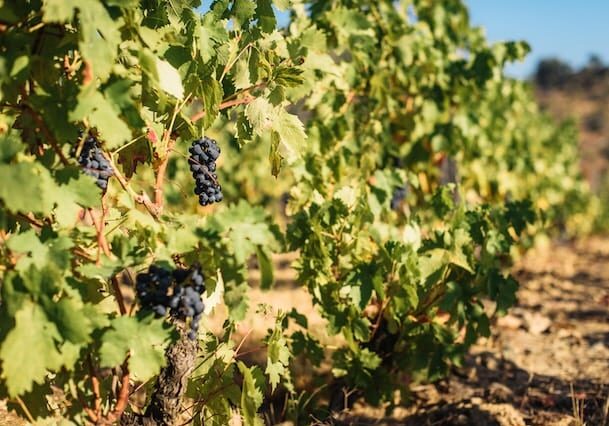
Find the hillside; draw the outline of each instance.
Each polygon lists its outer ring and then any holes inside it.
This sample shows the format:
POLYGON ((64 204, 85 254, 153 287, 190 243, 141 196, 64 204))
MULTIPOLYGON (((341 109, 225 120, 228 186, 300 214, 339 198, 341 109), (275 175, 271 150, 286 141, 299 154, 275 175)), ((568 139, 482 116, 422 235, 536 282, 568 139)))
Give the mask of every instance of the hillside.
POLYGON ((541 61, 533 79, 536 90, 536 95, 542 108, 559 120, 572 118, 576 120, 579 131, 579 139, 581 150, 582 171, 594 190, 602 190, 609 170, 609 68, 593 57, 589 64, 580 70, 571 70, 567 65, 556 59, 550 59, 541 61))

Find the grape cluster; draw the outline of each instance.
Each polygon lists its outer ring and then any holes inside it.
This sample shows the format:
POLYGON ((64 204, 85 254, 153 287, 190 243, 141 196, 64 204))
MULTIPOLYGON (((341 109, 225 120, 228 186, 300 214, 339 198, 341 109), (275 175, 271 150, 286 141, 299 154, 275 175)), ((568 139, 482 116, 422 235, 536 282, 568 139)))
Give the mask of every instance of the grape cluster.
POLYGON ((192 341, 196 339, 200 320, 204 310, 204 305, 201 296, 205 290, 204 278, 199 268, 184 269, 180 268, 170 271, 152 264, 146 272, 138 274, 136 278, 136 290, 142 309, 152 311, 159 317, 164 316, 168 313, 173 317, 183 321, 191 318, 188 336, 192 341))
POLYGON ((404 199, 406 198, 408 191, 407 185, 405 183, 405 185, 395 188, 393 192, 392 197, 390 204, 391 209, 393 210, 397 210, 401 204, 404 199))
POLYGON ((86 174, 95 178, 97 186, 99 186, 104 192, 107 188, 109 178, 114 174, 114 172, 110 163, 104 156, 99 146, 98 140, 93 136, 90 135, 85 138, 79 157, 78 155, 78 161, 86 174))
POLYGON ((218 178, 215 172, 216 168, 216 161, 220 154, 220 149, 215 141, 204 136, 202 139, 195 140, 189 149, 190 155, 189 159, 190 169, 195 180, 195 188, 194 192, 199 198, 199 204, 202 206, 222 201, 223 197, 221 187, 218 183, 218 178))

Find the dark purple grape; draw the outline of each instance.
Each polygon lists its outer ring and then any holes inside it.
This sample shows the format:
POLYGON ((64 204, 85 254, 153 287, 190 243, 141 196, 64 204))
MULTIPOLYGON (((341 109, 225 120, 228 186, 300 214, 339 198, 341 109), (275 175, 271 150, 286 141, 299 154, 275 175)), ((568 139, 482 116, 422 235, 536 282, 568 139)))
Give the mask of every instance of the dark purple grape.
POLYGON ((220 150, 217 146, 216 142, 209 138, 205 137, 194 141, 189 149, 191 155, 189 159, 190 169, 195 180, 195 188, 194 192, 199 198, 199 204, 203 206, 223 200, 220 186, 217 181, 217 176, 214 172, 216 168, 215 160, 219 157, 220 150))
POLYGON ((159 316, 164 316, 166 313, 166 307, 162 305, 158 305, 153 308, 154 313, 158 315, 159 316))
POLYGON ((96 184, 105 192, 108 185, 108 180, 114 173, 110 163, 105 157, 101 151, 98 140, 92 136, 88 136, 82 145, 82 148, 78 157, 78 162, 83 169, 84 173, 96 179, 96 184))
POLYGON ((196 267, 188 269, 179 268, 170 271, 152 264, 147 272, 138 274, 136 278, 136 291, 142 309, 152 311, 157 317, 164 317, 168 312, 172 317, 185 322, 190 319, 190 330, 187 335, 191 340, 196 340, 202 314, 204 310, 204 305, 201 296, 205 289, 203 276, 200 270, 196 267))

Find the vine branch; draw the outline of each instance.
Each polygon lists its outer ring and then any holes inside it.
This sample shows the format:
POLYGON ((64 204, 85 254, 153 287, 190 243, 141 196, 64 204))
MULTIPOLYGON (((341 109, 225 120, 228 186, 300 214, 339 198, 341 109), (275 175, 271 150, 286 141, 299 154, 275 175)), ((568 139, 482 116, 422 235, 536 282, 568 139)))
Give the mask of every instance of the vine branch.
POLYGON ((93 364, 90 353, 87 358, 91 379, 92 390, 94 397, 94 405, 95 421, 98 419, 101 413, 101 400, 100 385, 99 378, 93 364))
POLYGON ((120 285, 116 276, 113 276, 111 280, 113 288, 114 291, 116 295, 117 301, 121 315, 126 315, 127 311, 123 296, 120 287, 120 285))
POLYGON ((130 391, 130 373, 128 367, 128 362, 129 356, 123 363, 122 369, 123 373, 121 380, 121 385, 117 399, 117 402, 115 406, 113 411, 109 413, 105 419, 100 422, 103 424, 109 424, 107 425, 115 424, 122 417, 123 413, 127 407, 129 399, 130 391))
POLYGON ((24 103, 23 105, 30 113, 32 117, 44 135, 47 141, 59 157, 61 162, 64 166, 68 166, 70 163, 69 161, 62 151, 57 141, 48 128, 46 124, 40 115, 28 104, 24 103))
POLYGON ((173 149, 175 145, 175 139, 170 137, 167 142, 166 149, 166 154, 159 166, 157 170, 156 177, 154 192, 155 197, 154 202, 155 207, 159 212, 162 211, 164 202, 163 189, 163 185, 165 177, 167 167, 169 160, 169 154, 173 149))
MULTIPOLYGON (((223 110, 231 107, 251 103, 255 99, 252 95, 248 95, 243 98, 225 101, 220 104, 218 108, 219 110, 223 110)), ((201 119, 206 116, 206 110, 199 111, 201 112, 195 113, 191 118, 191 122, 195 122, 201 119)))
POLYGON ((126 178, 122 174, 118 169, 116 165, 112 159, 109 155, 105 154, 105 156, 112 165, 114 175, 123 189, 133 198, 136 203, 144 205, 147 210, 155 220, 159 220, 160 213, 156 206, 150 199, 148 195, 144 192, 141 194, 137 194, 129 185, 126 178))

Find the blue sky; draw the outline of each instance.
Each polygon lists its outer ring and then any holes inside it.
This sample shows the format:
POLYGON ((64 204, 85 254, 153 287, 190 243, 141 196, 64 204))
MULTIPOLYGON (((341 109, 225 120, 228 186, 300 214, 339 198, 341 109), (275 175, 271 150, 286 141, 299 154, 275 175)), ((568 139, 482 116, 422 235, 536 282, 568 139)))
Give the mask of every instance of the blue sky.
POLYGON ((532 51, 525 62, 509 66, 508 74, 518 77, 525 77, 531 74, 540 58, 552 56, 559 57, 574 66, 580 66, 586 63, 591 53, 597 53, 605 63, 609 63, 609 0, 465 0, 470 10, 470 18, 473 25, 485 27, 487 36, 490 41, 512 40, 527 40, 532 47, 532 51))

